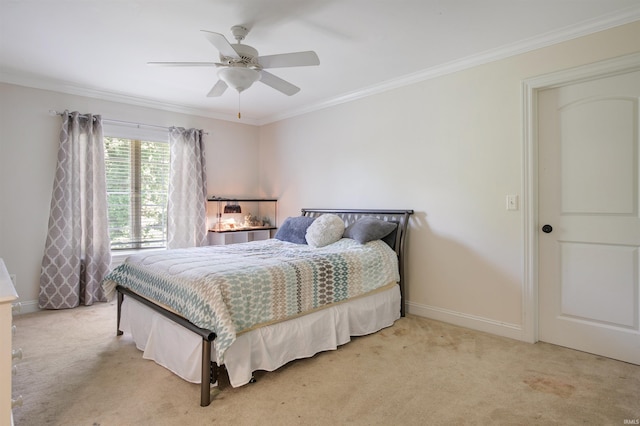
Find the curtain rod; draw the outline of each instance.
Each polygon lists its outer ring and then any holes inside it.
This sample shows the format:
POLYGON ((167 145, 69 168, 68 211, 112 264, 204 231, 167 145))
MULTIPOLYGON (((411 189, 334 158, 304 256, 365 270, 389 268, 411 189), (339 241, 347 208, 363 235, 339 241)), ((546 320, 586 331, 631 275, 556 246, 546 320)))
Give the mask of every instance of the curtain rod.
MULTIPOLYGON (((147 127, 160 129, 168 131, 171 127, 162 126, 158 125, 146 124, 119 120, 104 118, 103 116, 103 122, 107 123, 128 125, 139 128, 142 127, 147 127)), ((54 110, 49 110, 49 114, 53 116, 57 115, 61 116, 65 113, 54 110)), ((204 135, 208 135, 210 133, 202 131, 204 135)), ((86 114, 79 114, 82 116, 86 117, 86 114)), ((174 127, 176 126, 171 126, 174 127)))

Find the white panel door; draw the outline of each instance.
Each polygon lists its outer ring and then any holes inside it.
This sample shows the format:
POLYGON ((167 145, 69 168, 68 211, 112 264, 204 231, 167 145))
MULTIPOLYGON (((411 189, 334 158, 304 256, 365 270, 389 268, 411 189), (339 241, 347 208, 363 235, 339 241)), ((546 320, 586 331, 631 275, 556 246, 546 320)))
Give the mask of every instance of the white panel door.
POLYGON ((639 269, 640 250, 639 183, 639 125, 640 71, 539 91, 538 96, 538 194, 539 203, 538 335, 539 340, 633 363, 640 364, 640 310, 639 269))

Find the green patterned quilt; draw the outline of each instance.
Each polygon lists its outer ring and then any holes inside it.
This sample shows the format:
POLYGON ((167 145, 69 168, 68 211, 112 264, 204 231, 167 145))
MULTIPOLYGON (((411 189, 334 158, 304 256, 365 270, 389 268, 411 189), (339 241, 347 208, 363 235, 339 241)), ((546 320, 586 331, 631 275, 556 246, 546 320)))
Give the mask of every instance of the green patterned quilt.
POLYGON ((239 333, 263 324, 281 321, 320 307, 359 296, 399 280, 397 255, 389 246, 379 240, 361 244, 351 239, 344 238, 334 244, 319 248, 285 242, 276 239, 231 245, 157 251, 130 256, 125 263, 112 270, 102 284, 107 290, 118 284, 159 303, 166 305, 197 326, 215 332, 217 336, 215 348, 220 362, 224 361, 224 353, 239 333))

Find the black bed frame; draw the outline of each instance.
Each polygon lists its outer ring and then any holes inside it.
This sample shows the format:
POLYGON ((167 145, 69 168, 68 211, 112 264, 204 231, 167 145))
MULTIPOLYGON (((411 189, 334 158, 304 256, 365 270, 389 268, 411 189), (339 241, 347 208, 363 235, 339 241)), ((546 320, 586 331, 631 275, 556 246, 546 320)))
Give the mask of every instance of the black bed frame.
MULTIPOLYGON (((210 384, 217 382, 219 371, 219 366, 211 360, 211 345, 217 335, 210 330, 199 328, 181 316, 162 307, 126 288, 119 285, 116 287, 117 293, 117 335, 124 334, 120 329, 121 307, 125 294, 202 337, 201 391, 200 406, 210 406, 211 400, 210 384)), ((305 209, 301 210, 302 216, 317 217, 323 214, 335 214, 342 218, 347 226, 362 217, 369 216, 397 223, 395 238, 390 244, 398 256, 400 277, 399 286, 401 294, 401 317, 405 316, 404 268, 406 255, 405 244, 409 218, 413 214, 413 210, 341 209, 305 209)))

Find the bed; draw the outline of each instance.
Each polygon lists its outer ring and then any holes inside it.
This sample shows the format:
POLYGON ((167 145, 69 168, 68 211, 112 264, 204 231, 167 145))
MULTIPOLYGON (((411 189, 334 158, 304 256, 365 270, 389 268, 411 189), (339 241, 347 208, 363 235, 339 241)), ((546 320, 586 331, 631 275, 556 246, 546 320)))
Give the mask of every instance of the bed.
POLYGON ((200 384, 200 406, 211 404, 211 386, 217 383, 220 367, 224 366, 233 387, 241 386, 253 380, 252 372, 259 370, 272 371, 293 360, 312 356, 318 352, 334 349, 350 340, 351 336, 370 334, 393 324, 404 312, 404 280, 405 246, 410 210, 301 209, 301 216, 286 218, 273 239, 237 244, 162 251, 131 256, 106 277, 103 286, 107 292, 116 291, 118 302, 117 335, 130 334, 145 358, 151 359, 188 381, 200 384))

